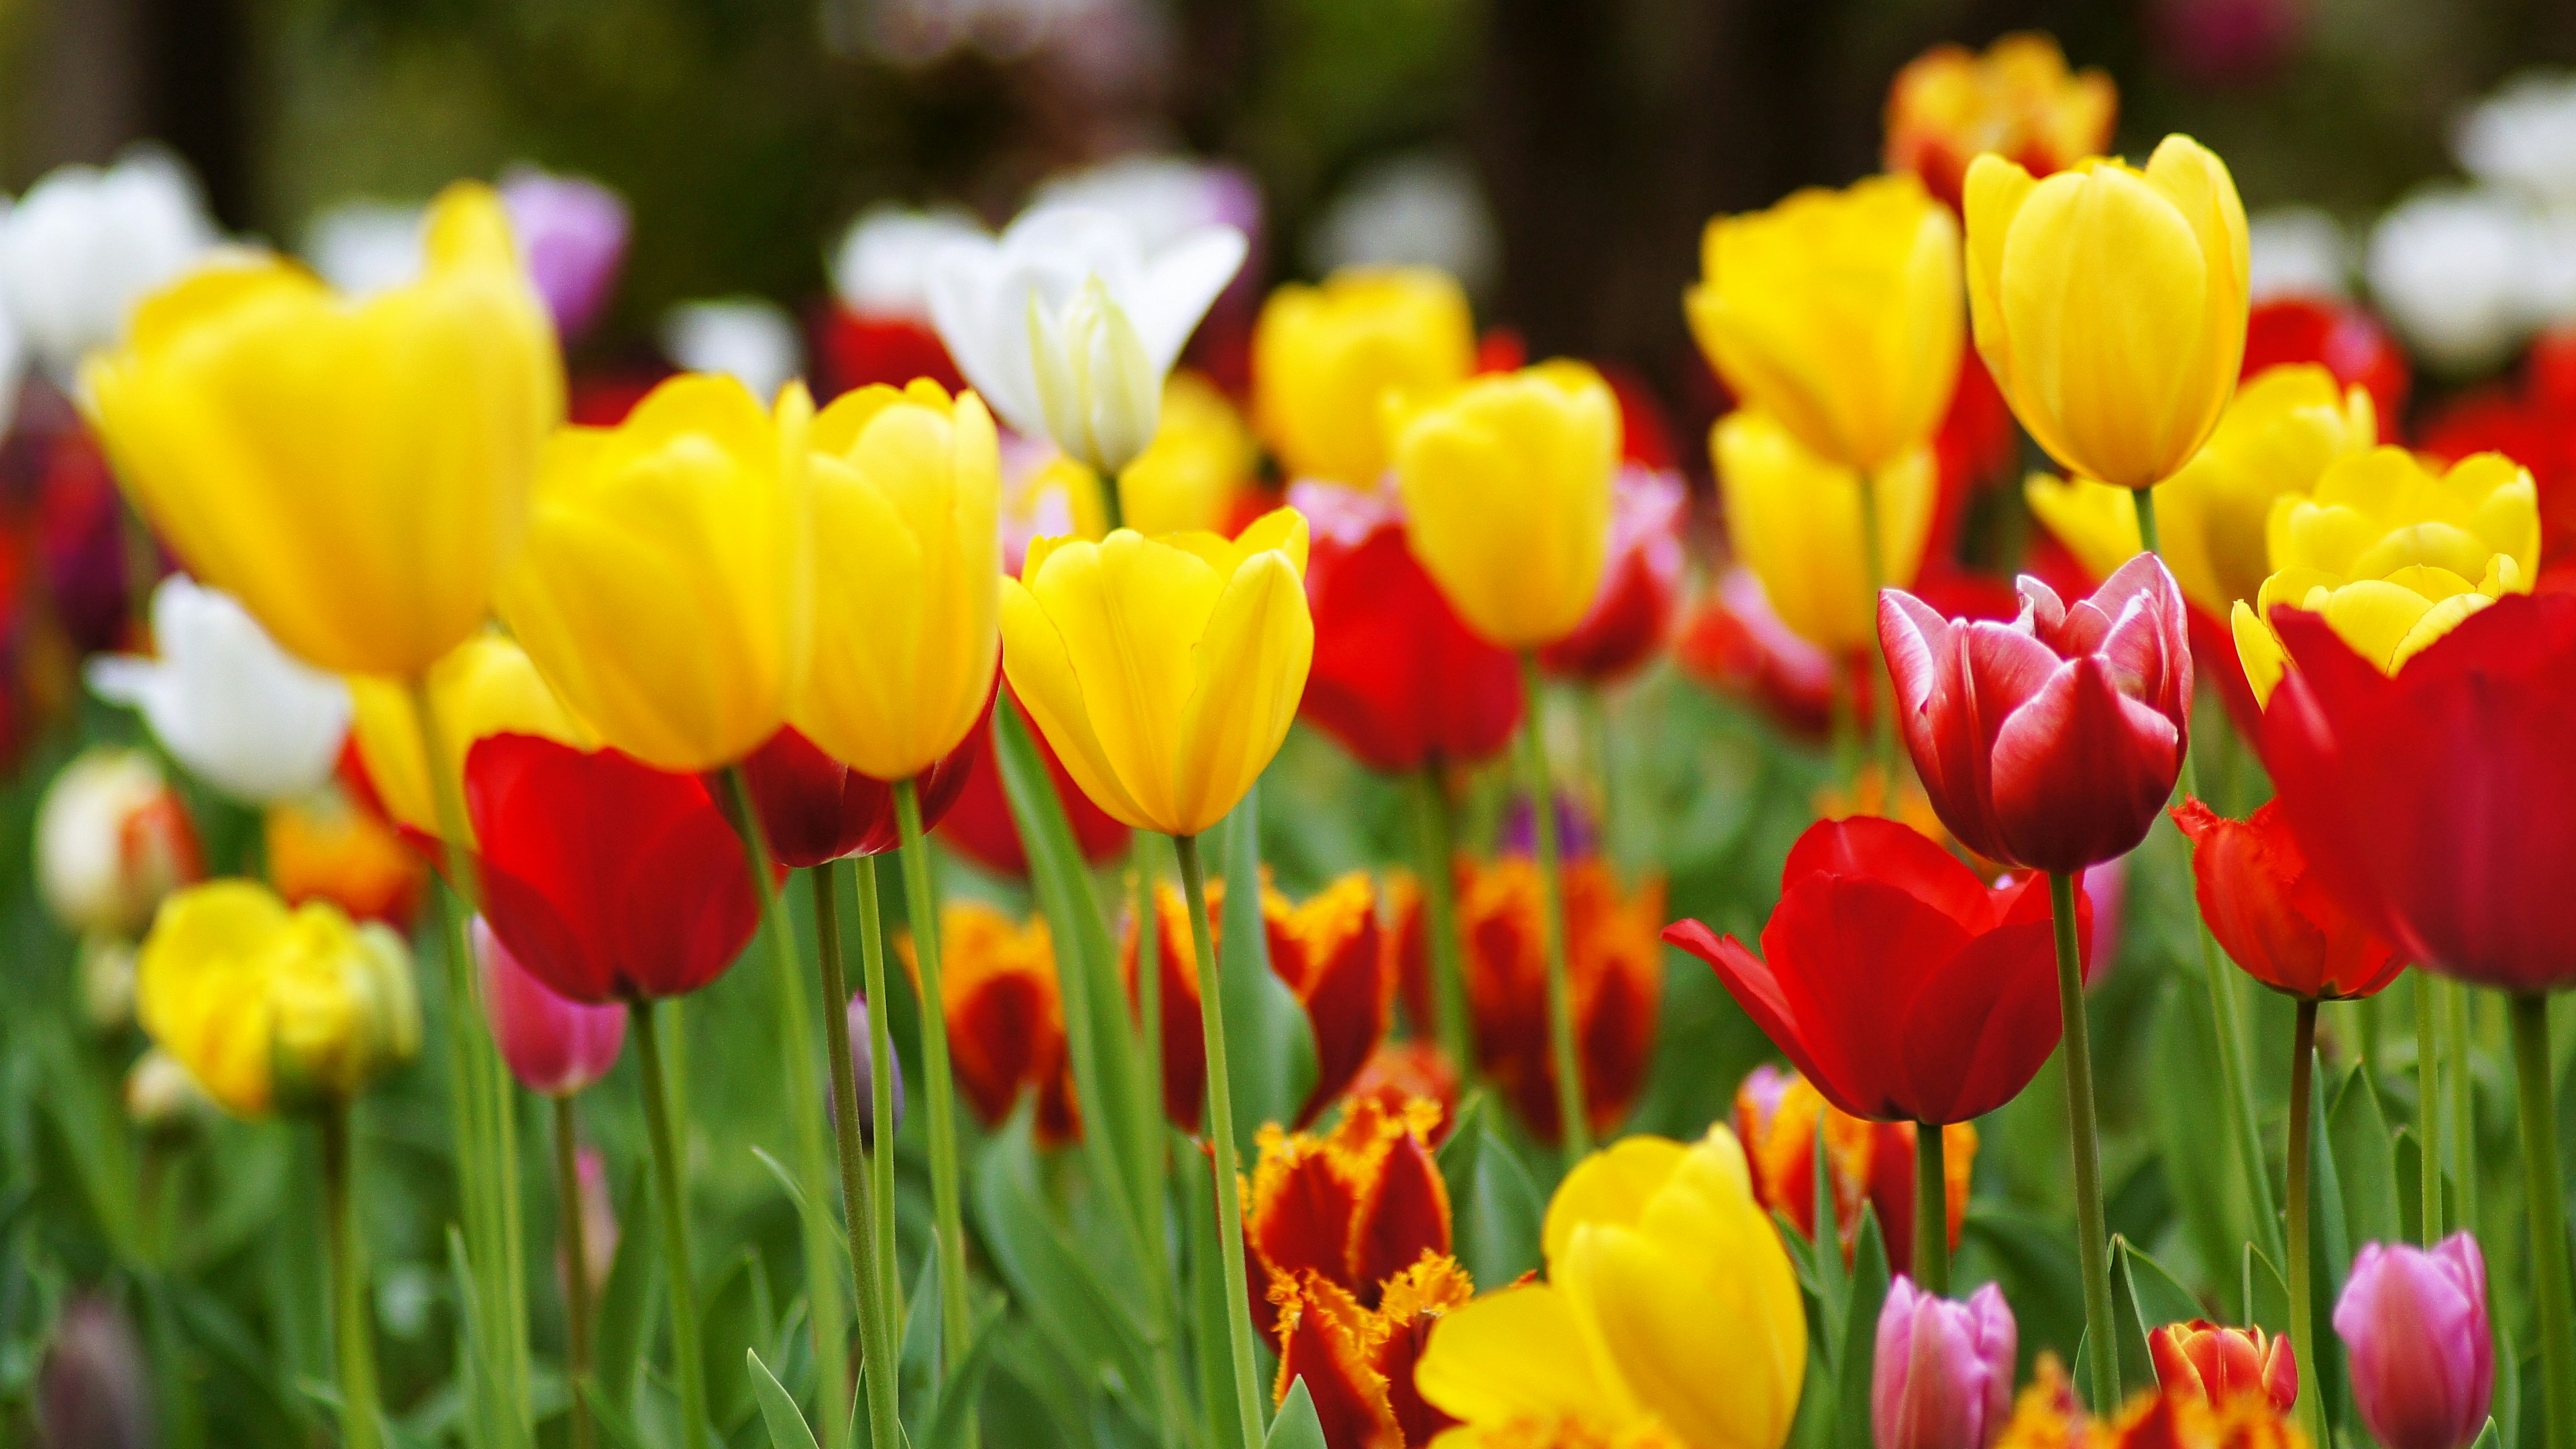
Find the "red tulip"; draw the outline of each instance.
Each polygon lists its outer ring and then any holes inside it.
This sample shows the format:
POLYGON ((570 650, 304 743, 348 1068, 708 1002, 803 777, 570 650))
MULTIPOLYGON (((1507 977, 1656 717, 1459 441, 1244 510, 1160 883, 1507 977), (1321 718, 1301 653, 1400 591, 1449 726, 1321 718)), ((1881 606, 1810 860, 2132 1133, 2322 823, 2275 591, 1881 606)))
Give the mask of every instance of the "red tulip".
POLYGON ((1940 820, 1964 847, 1990 859, 2054 873, 2073 873, 2137 846, 2169 798, 2186 752, 2193 676, 2182 593, 2158 558, 2141 553, 2087 598, 2068 605, 2036 578, 2020 579, 2021 613, 2011 624, 1948 620, 1902 589, 1881 593, 1880 628, 1907 746, 1940 820))
MULTIPOLYGON (((1029 872, 1028 858, 1009 804, 989 725, 979 724, 949 759, 961 761, 960 782, 950 802, 943 807, 944 820, 937 831, 943 841, 989 871, 1024 880, 1029 872)), ((1075 783, 1041 733, 1033 729, 1029 733, 1047 770, 1081 853, 1090 864, 1100 865, 1124 852, 1130 839, 1129 829, 1094 805, 1075 783)), ((925 794, 925 812, 931 803, 925 794)))
POLYGON ((2291 297, 2264 302, 2250 309, 2240 376, 2248 379, 2269 368, 2286 363, 2310 362, 2324 365, 2340 387, 2361 385, 2372 397, 2382 441, 2397 440, 2412 376, 2404 351, 2378 319, 2358 305, 2330 299, 2291 297))
MULTIPOLYGON (((1737 1002, 1833 1105, 1852 1116, 1882 1121, 1962 1123, 2016 1097, 2054 1049, 2061 1034, 2049 890, 2037 874, 1995 889, 1923 834, 1895 821, 1861 816, 1812 825, 1793 847, 1783 874, 1783 894, 1762 934, 1763 958, 1693 919, 1667 926, 1663 939, 1708 961, 1737 1002)), ((2090 900, 2079 896, 2078 925, 2089 927, 2090 900)))
POLYGON ((2148 1344, 2159 1387, 2169 1394, 2179 1390, 2194 1391, 2215 1407, 2238 1395, 2259 1392, 2275 1411, 2286 1413, 2295 1405, 2300 1384, 2295 1355, 2288 1337, 2269 1335, 2261 1327, 2241 1328, 2219 1326, 2201 1318, 2158 1327, 2148 1334, 2148 1344))
POLYGON ((1684 672, 1716 693, 1753 704, 1791 736, 1821 741, 1829 732, 1836 693, 1848 690, 1845 678, 1833 655, 1788 629, 1773 611, 1759 581, 1749 568, 1730 566, 1694 604, 1675 643, 1676 662, 1684 672))
POLYGON ((2277 607, 2271 617, 2293 663, 2264 715, 2259 749, 2278 787, 2278 804, 2317 881, 2344 907, 2410 959, 2471 982, 2522 993, 2576 985, 2576 897, 2565 886, 2576 865, 2576 755, 2567 748, 2568 721, 2576 718, 2576 597, 2512 594, 2473 614, 2388 676, 2344 644, 2318 615, 2277 607))
POLYGON ((587 752, 540 737, 504 733, 477 741, 468 752, 464 782, 468 814, 477 838, 485 915, 495 935, 540 983, 576 1002, 600 1003, 626 997, 672 997, 700 989, 725 971, 748 943, 760 916, 741 839, 717 808, 699 777, 657 771, 613 749, 587 752))
POLYGON ((1572 634, 1540 651, 1540 662, 1553 675, 1599 683, 1623 677, 1649 661, 1669 638, 1680 601, 1685 559, 1681 534, 1687 494, 1679 474, 1631 464, 1617 474, 1607 567, 1595 602, 1572 634))
POLYGON ((1411 553, 1390 495, 1303 482, 1292 488, 1290 502, 1307 516, 1312 533, 1306 582, 1314 625, 1313 660, 1299 713, 1372 768, 1387 773, 1415 770, 1431 762, 1480 760, 1504 747, 1519 722, 1522 704, 1517 666, 1511 655, 1471 634, 1411 553))
POLYGON ((2520 383, 2511 389, 2498 385, 2474 389, 2449 402, 2422 426, 2417 442, 2424 451, 2450 461, 2485 451, 2502 451, 2531 471, 2538 491, 2544 571, 2562 572, 2576 560, 2576 331, 2563 329, 2542 335, 2531 347, 2520 383))
MULTIPOLYGON (((742 763, 746 783, 774 860, 791 868, 813 867, 844 857, 882 854, 900 845, 894 788, 839 763, 792 726, 786 726, 742 763)), ((966 740, 919 778, 919 806, 925 831, 936 826, 959 799, 976 767, 977 743, 990 728, 991 700, 966 740)), ((731 812, 730 788, 718 777, 707 780, 710 793, 731 812)))
POLYGON ((2371 996, 2394 980, 2406 963, 2395 950, 2333 901, 2309 876, 2305 855, 2281 816, 2277 800, 2258 807, 2247 821, 2226 820, 2195 798, 2173 809, 2173 816, 2193 845, 2195 892, 2201 915, 2221 947, 2246 973, 2275 990, 2314 1001, 2371 996))
POLYGON ((833 303, 815 327, 822 378, 827 397, 879 382, 899 389, 919 376, 932 378, 952 395, 966 386, 937 332, 920 320, 898 315, 863 315, 833 303))

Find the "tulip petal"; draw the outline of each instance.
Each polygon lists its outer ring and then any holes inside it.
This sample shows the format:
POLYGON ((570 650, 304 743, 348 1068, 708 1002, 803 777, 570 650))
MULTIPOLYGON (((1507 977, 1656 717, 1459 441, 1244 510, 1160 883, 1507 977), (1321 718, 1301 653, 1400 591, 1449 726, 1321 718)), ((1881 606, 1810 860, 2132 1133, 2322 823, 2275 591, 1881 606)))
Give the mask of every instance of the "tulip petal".
POLYGON ((1997 817, 2009 822, 2008 859, 2041 870, 2072 872, 2124 853, 2142 840, 2171 792, 2182 761, 2183 737, 2172 719, 2119 692, 2100 656, 2087 656, 2063 664, 2036 695, 2005 719, 1993 746, 1993 791, 1997 817))
POLYGON ((1564 1291, 1548 1283, 1535 1281, 1478 1298, 1439 1320, 1416 1372, 1416 1385, 1428 1403, 1466 1423, 1508 1423, 1518 1419, 1594 1421, 1608 1412, 1623 1421, 1634 1416, 1633 1404, 1584 1345, 1582 1319, 1564 1291))
POLYGON ((1283 551, 1269 550, 1247 559, 1224 584, 1193 650, 1195 684, 1179 714, 1175 749, 1157 757, 1172 762, 1170 834, 1195 834, 1217 823, 1239 802, 1275 754, 1293 720, 1311 662, 1314 630, 1297 570, 1283 551))
POLYGON ((1078 674, 1066 640, 1048 611, 1018 579, 1003 579, 1004 670, 1014 693, 1083 794, 1118 821, 1137 829, 1161 828, 1132 794, 1093 726, 1083 678, 1078 674))

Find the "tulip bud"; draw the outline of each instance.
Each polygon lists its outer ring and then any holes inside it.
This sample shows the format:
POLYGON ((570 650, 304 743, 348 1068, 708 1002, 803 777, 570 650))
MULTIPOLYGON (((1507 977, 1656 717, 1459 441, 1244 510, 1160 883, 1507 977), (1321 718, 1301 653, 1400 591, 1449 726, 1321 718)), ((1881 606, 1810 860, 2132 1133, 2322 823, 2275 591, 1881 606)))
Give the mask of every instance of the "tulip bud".
POLYGON ((2148 1335, 2148 1346, 2159 1384, 2166 1391, 2184 1390, 2198 1393, 2215 1406, 2238 1395, 2259 1391, 2276 1411, 2287 1413, 2297 1401, 2299 1382, 2295 1354, 2287 1336, 2273 1337, 2260 1327, 2234 1328, 2197 1319, 2158 1327, 2148 1335))
POLYGON ((614 1066, 625 1039, 628 1012, 623 1004, 595 1005, 576 1002, 557 994, 529 973, 481 917, 474 919, 472 935, 482 972, 484 1005, 498 1051, 514 1076, 530 1090, 549 1097, 567 1097, 594 1084, 614 1066))
POLYGON ((529 278, 551 314, 559 336, 569 341, 586 331, 609 298, 624 258, 629 230, 629 209, 614 190, 584 177, 552 174, 532 167, 516 167, 503 177, 499 190, 521 248, 529 278))
POLYGON ((1919 1290, 1910 1278, 1900 1275, 1892 1283, 1878 1319, 1870 1420, 1876 1449, 1985 1449, 2002 1428, 2010 1411, 2017 1340, 2016 1320, 1997 1286, 1988 1283, 1962 1304, 1919 1290))
POLYGON ((133 1014, 136 953, 132 941, 120 936, 91 933, 81 939, 77 968, 84 1018, 93 1029, 103 1033, 114 1032, 131 1022, 133 1014))
POLYGON ((1034 292, 1029 298, 1028 322, 1036 387, 1048 431, 1066 453, 1105 477, 1119 473, 1149 446, 1160 423, 1161 380, 1134 326, 1097 276, 1092 276, 1060 311, 1051 314, 1034 292))
POLYGON ((594 1294, 605 1288, 615 1264, 620 1237, 620 1227, 610 1192, 604 1155, 596 1147, 584 1146, 577 1150, 576 1160, 583 1225, 584 1264, 587 1280, 594 1294))
POLYGON ((64 925, 79 931, 131 936, 143 929, 164 896, 204 874, 199 844, 184 807, 151 757, 139 750, 101 745, 82 752, 56 776, 37 809, 35 846, 38 882, 47 906, 64 925))
MULTIPOLYGON (((874 1149, 873 1063, 869 1007, 864 995, 852 995, 847 1007, 846 1020, 856 1084, 856 1104, 859 1114, 858 1132, 863 1146, 874 1149)), ((899 1135, 904 1113, 905 1098, 901 1064, 890 1037, 888 1073, 892 1095, 891 1126, 899 1135)), ((827 1093, 826 1101, 837 1113, 837 1101, 827 1093)))
POLYGON ((2456 1449, 2475 1440, 2487 1418, 2494 1385, 2493 1345, 2490 1337, 2484 1260, 2474 1237, 2460 1231, 2429 1251, 2402 1244, 2366 1244, 2359 1250, 2331 1321, 2346 1346, 2354 1402, 2369 1433, 2386 1449, 2456 1449))
POLYGON ((143 1449, 157 1442, 151 1392, 142 1347, 131 1321, 111 1298, 86 1293, 64 1307, 37 1378, 35 1406, 39 1442, 55 1449, 143 1449))

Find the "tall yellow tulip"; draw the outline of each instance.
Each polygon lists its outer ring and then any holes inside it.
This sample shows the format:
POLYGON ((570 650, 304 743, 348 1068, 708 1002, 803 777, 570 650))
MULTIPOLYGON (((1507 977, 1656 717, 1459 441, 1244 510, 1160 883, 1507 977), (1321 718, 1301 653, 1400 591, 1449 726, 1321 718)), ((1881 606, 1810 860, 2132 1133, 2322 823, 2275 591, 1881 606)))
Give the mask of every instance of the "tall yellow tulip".
POLYGON ((1980 155, 1968 171, 1965 194, 1967 279, 1976 346, 2019 420, 2053 457, 2079 475, 2128 489, 2151 487, 2176 473, 2208 439, 2237 383, 2248 311, 2248 236, 2242 203, 2224 163, 2189 138, 2176 134, 2158 146, 2143 171, 2100 157, 2040 180, 2001 155, 1980 155))
POLYGON ((1778 419, 1808 450, 1844 467, 1869 471, 1891 464, 1932 436, 1948 404, 1955 380, 1963 329, 1958 224, 1910 173, 1866 179, 1842 191, 1806 188, 1763 212, 1711 219, 1702 235, 1703 279, 1686 293, 1685 310, 1699 346, 1740 400, 1778 419))
MULTIPOLYGON (((1714 426, 1711 441, 1729 539, 1738 558, 1754 571, 1774 612, 1794 632, 1821 648, 1839 653, 1872 650, 1878 637, 1873 594, 1866 575, 1860 473, 1811 452, 1777 419, 1749 408, 1730 413, 1714 426)), ((1925 551, 1937 492, 1936 470, 1930 448, 1920 446, 1868 475, 1880 519, 1888 587, 1911 587, 1925 551)))
POLYGON ((817 565, 805 691, 788 718, 818 746, 864 774, 884 781, 916 777, 963 740, 989 699, 999 650, 1000 468, 994 422, 975 393, 950 396, 926 378, 900 391, 880 384, 843 395, 816 417, 812 432, 812 501, 817 565))
POLYGON ((1361 268, 1338 271, 1318 286, 1286 285, 1271 294, 1261 313, 1254 339, 1255 424, 1289 475, 1371 488, 1387 467, 1388 447, 1380 402, 1390 392, 1425 393, 1463 382, 1475 366, 1476 338, 1464 290, 1448 274, 1427 268, 1361 268))
POLYGON ((1502 648, 1531 649, 1562 639, 1580 623, 1597 594, 1606 563, 1614 477, 1622 443, 1615 396, 1593 368, 1561 360, 1476 379, 1428 404, 1390 398, 1388 412, 1398 420, 1392 456, 1412 550, 1469 627, 1502 648))
MULTIPOLYGON (((428 669, 423 686, 440 735, 441 766, 452 788, 460 788, 467 753, 475 741, 501 733, 533 734, 590 749, 596 740, 565 708, 515 641, 489 630, 466 640, 428 669)), ((442 835, 438 815, 439 781, 430 773, 415 702, 403 686, 381 678, 354 676, 348 680, 353 706, 352 733, 361 761, 386 810, 396 822, 434 836, 442 835)))
POLYGON ((1003 581, 1004 667, 1013 690, 1084 793, 1110 815, 1135 828, 1193 837, 1221 820, 1246 793, 1282 743, 1302 693, 1312 655, 1313 630, 1302 582, 1307 546, 1306 520, 1292 509, 1277 509, 1230 541, 1206 532, 1149 537, 1122 528, 1100 543, 1050 538, 1033 543, 1021 579, 1003 581))
POLYGON ((1720 1125, 1694 1145, 1648 1136, 1627 1138, 1585 1159, 1559 1186, 1542 1229, 1547 1278, 1479 1298, 1437 1321, 1415 1377, 1425 1400, 1462 1421, 1456 1440, 1471 1449, 1528 1444, 1672 1445, 1677 1449, 1778 1449, 1789 1431, 1806 1371, 1806 1329, 1799 1287, 1775 1227, 1753 1199, 1745 1157, 1732 1133, 1720 1125))
POLYGON ((2287 664, 2284 648, 2266 619, 2274 605, 2320 613, 2341 639, 2389 674, 2469 615, 2505 594, 2531 592, 2539 563, 2540 531, 2534 482, 2529 472, 2499 453, 2474 454, 2437 474, 2403 448, 2382 447, 2337 462, 2326 470, 2312 496, 2276 499, 2266 529, 2275 572, 2262 583, 2253 606, 2237 601, 2230 619, 2239 655, 2258 700, 2267 703, 2287 664))
POLYGON ((732 764, 766 742, 785 720, 808 662, 813 558, 808 485, 812 404, 801 383, 789 384, 768 412, 732 377, 686 374, 661 384, 616 428, 566 427, 548 443, 540 468, 525 548, 496 595, 499 611, 547 681, 603 741, 665 771, 698 772, 732 764))
MULTIPOLYGON (((2308 494, 2331 463, 2369 450, 2376 442, 2376 416, 2369 394, 2362 387, 2339 388, 2330 373, 2316 364, 2289 364, 2268 369, 2242 385, 2205 447, 2153 493, 2161 553, 2190 602, 2223 618, 2234 601, 2253 597, 2268 573, 2267 522, 2276 499, 2308 494)), ((2035 475, 2024 488, 2033 512, 2095 577, 2106 577, 2143 547, 2130 492, 2094 481, 2035 475)))
POLYGON ((279 259, 214 261, 139 306, 126 344, 92 359, 82 374, 86 404, 128 493, 196 577, 235 596, 288 651, 334 672, 415 676, 486 621, 493 586, 519 544, 538 451, 563 410, 561 362, 547 313, 520 271, 500 201, 486 186, 459 183, 440 196, 427 219, 424 270, 418 280, 365 299, 341 299, 303 270, 279 259))

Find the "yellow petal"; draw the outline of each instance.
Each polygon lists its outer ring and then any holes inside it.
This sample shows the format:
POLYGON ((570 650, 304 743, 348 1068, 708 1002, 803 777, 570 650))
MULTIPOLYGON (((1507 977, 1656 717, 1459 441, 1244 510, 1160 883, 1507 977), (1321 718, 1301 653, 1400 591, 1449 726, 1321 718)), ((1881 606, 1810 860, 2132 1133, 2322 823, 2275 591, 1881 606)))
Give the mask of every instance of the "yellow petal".
POLYGON ((1624 1393, 1614 1380, 1606 1380, 1584 1345, 1573 1309, 1563 1292, 1545 1283, 1532 1283, 1485 1295, 1438 1319, 1416 1371, 1416 1385, 1427 1401, 1469 1424, 1501 1424, 1524 1418, 1546 1420, 1611 1418, 1614 1423, 1634 1418, 1633 1410, 1619 1412, 1624 1393))
POLYGON ((1642 1216, 1647 1200, 1668 1181, 1690 1149, 1669 1138, 1642 1135, 1622 1139, 1584 1158, 1566 1177, 1550 1200, 1543 1224, 1543 1255, 1551 1262, 1561 1256, 1576 1227, 1588 1224, 1631 1225, 1642 1216))
POLYGON ((2231 632, 2241 666, 2258 704, 2266 707, 2286 668, 2285 652, 2277 635, 2246 601, 2240 600, 2233 604, 2230 616, 2231 632))
POLYGON ((1214 825, 1240 801, 1278 750, 1297 711, 1312 659, 1313 630, 1304 589, 1286 553, 1271 549, 1250 557, 1225 584, 1194 652, 1196 683, 1180 722, 1173 794, 1178 813, 1168 832, 1194 835, 1214 825))
POLYGON ((1135 829, 1159 828, 1120 778, 1119 771, 1091 726, 1083 685, 1061 635, 1033 593, 1017 579, 1003 579, 1003 667, 1013 692, 1084 794, 1104 811, 1135 829))

